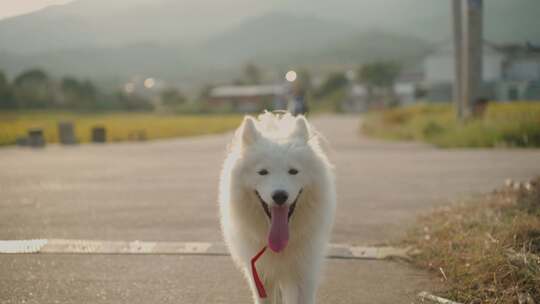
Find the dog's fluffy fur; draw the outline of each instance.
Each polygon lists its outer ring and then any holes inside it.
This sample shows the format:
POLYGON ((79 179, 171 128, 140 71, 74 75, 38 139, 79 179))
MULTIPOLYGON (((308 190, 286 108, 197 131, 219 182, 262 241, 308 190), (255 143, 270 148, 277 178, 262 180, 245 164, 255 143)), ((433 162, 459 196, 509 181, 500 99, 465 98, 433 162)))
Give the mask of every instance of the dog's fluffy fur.
POLYGON ((234 260, 244 273, 253 293, 255 303, 273 303, 280 296, 285 304, 314 303, 322 265, 330 235, 336 203, 335 185, 332 167, 320 146, 318 133, 311 127, 303 116, 294 117, 289 114, 279 115, 266 112, 255 119, 247 116, 236 132, 221 173, 219 201, 222 231, 227 245, 234 260), (266 300, 260 299, 254 284, 250 266, 250 259, 268 243, 270 220, 263 207, 261 200, 270 208, 277 206, 271 197, 275 190, 284 190, 290 195, 285 204, 290 206, 297 199, 295 209, 288 222, 289 236, 288 245, 278 253, 268 249, 256 264, 269 296, 266 300), (290 174, 292 168, 298 170, 297 174, 290 174), (269 172, 264 175, 259 174, 263 169, 269 172))

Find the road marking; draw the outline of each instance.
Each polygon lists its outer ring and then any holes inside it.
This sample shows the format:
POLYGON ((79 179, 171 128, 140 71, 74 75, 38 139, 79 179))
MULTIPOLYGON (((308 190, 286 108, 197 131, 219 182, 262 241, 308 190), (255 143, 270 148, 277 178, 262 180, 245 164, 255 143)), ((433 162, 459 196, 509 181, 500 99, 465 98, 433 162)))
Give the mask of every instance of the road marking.
MULTIPOLYGON (((182 255, 223 256, 230 255, 224 243, 196 242, 160 242, 138 241, 113 241, 91 240, 56 239, 32 239, 30 240, 0 240, 0 254, 30 254, 34 253, 47 254, 127 254, 182 255)), ((330 244, 327 257, 333 259, 384 259, 394 257, 409 259, 409 248, 383 247, 355 246, 344 244, 330 244)))
POLYGON ((0 239, 0 253, 37 253, 43 246, 47 244, 47 240, 41 239, 35 239, 37 240, 19 241, 13 241, 9 240, 5 241, 0 239))
POLYGON ((462 304, 451 300, 436 296, 428 292, 424 291, 421 291, 417 296, 423 301, 429 301, 433 303, 442 304, 462 304))

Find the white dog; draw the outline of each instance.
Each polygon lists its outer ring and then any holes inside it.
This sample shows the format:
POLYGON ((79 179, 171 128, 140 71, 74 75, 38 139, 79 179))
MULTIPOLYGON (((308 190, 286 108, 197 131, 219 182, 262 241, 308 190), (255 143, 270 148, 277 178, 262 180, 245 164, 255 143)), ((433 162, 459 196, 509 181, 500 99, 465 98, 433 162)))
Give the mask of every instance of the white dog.
POLYGON ((219 202, 220 206, 222 232, 234 261, 243 270, 252 290, 255 303, 275 303, 280 296, 285 304, 315 303, 316 292, 333 221, 336 202, 335 185, 332 167, 320 146, 316 133, 303 116, 295 118, 289 114, 279 115, 266 112, 256 119, 247 116, 236 133, 221 174, 219 202), (252 260, 256 255, 260 256, 255 269, 252 265, 259 257, 252 260), (260 284, 257 272, 261 274, 260 284))

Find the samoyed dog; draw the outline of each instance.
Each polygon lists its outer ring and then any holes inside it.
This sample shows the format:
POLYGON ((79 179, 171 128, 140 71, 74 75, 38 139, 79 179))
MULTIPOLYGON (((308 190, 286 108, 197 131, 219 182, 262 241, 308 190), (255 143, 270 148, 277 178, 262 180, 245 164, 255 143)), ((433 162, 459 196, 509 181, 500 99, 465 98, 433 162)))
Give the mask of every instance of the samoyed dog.
POLYGON ((316 293, 333 222, 336 200, 336 195, 333 168, 319 144, 319 135, 303 116, 295 117, 289 114, 275 114, 267 112, 256 118, 247 116, 236 132, 221 173, 219 200, 222 232, 230 252, 236 264, 244 273, 253 293, 255 303, 315 303, 316 293))

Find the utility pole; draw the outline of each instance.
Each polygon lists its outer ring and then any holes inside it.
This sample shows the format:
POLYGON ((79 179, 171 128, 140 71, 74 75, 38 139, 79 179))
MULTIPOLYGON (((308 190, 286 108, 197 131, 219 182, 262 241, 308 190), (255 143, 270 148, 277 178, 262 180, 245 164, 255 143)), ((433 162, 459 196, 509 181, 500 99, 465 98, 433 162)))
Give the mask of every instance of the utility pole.
POLYGON ((473 113, 474 105, 481 96, 482 74, 483 32, 483 0, 453 0, 453 22, 455 50, 455 60, 454 100, 456 107, 456 112, 460 120, 469 118, 473 113))
POLYGON ((451 0, 452 6, 453 27, 454 45, 454 73, 453 96, 453 101, 456 114, 458 120, 461 120, 463 117, 463 107, 462 101, 463 99, 461 86, 462 80, 462 69, 461 71, 462 63, 462 4, 462 0, 451 0))

